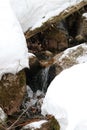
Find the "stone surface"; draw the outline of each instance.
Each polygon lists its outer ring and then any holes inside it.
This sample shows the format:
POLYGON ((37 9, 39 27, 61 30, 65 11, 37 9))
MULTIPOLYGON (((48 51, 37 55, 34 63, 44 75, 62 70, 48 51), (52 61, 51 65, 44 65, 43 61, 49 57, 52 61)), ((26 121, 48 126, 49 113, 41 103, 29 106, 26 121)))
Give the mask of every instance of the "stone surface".
POLYGON ((54 58, 54 64, 59 66, 63 69, 69 68, 70 67, 76 64, 82 63, 87 61, 87 44, 83 43, 85 44, 81 44, 71 48, 69 48, 59 54, 57 54, 54 58))
POLYGON ((17 74, 15 75, 11 74, 7 74, 3 75, 3 76, 0 82, 0 105, 3 109, 8 115, 12 115, 13 113, 18 111, 20 106, 23 99, 24 93, 25 95, 26 87, 26 82, 24 70, 21 71, 17 74))
POLYGON ((36 80, 36 76, 39 72, 41 70, 42 67, 41 66, 37 57, 34 56, 34 57, 32 57, 29 59, 29 66, 31 67, 28 69, 28 68, 25 68, 25 73, 26 73, 26 83, 27 83, 27 85, 29 85, 32 88, 33 91, 36 91, 37 89, 36 89, 36 84, 37 82, 35 83, 36 80), (34 85, 35 84, 35 86, 34 85), (35 87, 35 88, 34 88, 35 87))
POLYGON ((87 16, 85 15, 83 15, 87 13, 84 13, 81 18, 80 17, 79 24, 77 33, 78 35, 76 37, 77 41, 87 41, 87 16))
POLYGON ((45 48, 51 51, 60 51, 66 49, 68 46, 68 39, 66 30, 61 29, 56 27, 57 28, 52 28, 51 30, 47 30, 45 33, 45 41, 43 45, 44 47, 45 48))

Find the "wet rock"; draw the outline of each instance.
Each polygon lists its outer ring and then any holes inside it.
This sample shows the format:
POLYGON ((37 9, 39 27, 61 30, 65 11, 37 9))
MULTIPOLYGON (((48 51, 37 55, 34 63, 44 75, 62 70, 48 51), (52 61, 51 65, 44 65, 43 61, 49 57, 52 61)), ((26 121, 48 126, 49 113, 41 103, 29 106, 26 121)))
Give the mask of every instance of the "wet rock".
POLYGON ((39 58, 35 57, 30 58, 30 62, 29 60, 30 65, 30 69, 25 68, 27 69, 25 69, 26 74, 26 78, 27 86, 28 84, 33 91, 34 92, 36 92, 38 89, 41 90, 44 88, 45 89, 48 85, 46 81, 47 81, 47 79, 48 75, 47 75, 49 70, 49 66, 48 69, 46 65, 45 67, 45 61, 47 64, 49 59, 50 60, 52 56, 53 56, 51 52, 47 51, 41 52, 41 55, 39 56, 39 53, 38 56, 39 58), (44 57, 46 57, 45 58, 44 60, 44 57), (44 56, 42 55, 46 55, 44 56), (40 57, 43 57, 43 58, 42 58, 40 57))
POLYGON ((29 64, 30 68, 28 69, 29 68, 25 68, 26 78, 26 84, 30 86, 34 92, 35 90, 36 92, 36 88, 34 88, 34 83, 36 82, 34 82, 36 78, 37 73, 42 69, 42 66, 41 66, 39 61, 37 57, 35 56, 33 56, 29 58, 29 64))
POLYGON ((31 70, 32 70, 36 73, 38 70, 39 69, 41 68, 38 58, 35 56, 33 56, 29 58, 30 71, 31 70))
POLYGON ((19 73, 15 75, 11 74, 7 74, 3 75, 3 76, 0 82, 0 105, 3 109, 8 115, 11 115, 19 110, 21 104, 24 96, 25 95, 26 87, 26 80, 24 70, 20 71, 19 73))

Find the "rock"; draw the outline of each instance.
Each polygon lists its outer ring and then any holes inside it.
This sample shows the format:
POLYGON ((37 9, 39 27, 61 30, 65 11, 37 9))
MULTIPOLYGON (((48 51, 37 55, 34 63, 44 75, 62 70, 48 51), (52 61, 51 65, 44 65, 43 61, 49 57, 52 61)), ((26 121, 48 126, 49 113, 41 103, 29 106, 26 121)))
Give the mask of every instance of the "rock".
MULTIPOLYGON (((30 79, 31 81, 32 79, 32 78, 41 68, 41 66, 37 57, 35 56, 33 56, 29 58, 29 64, 30 68, 28 69, 29 68, 25 68, 26 77, 26 81, 29 86, 30 79)), ((31 86, 30 85, 30 87, 31 87, 31 86)))
POLYGON ((15 75, 11 74, 7 74, 3 75, 3 76, 0 82, 0 105, 3 109, 8 115, 11 115, 19 110, 21 104, 24 96, 25 95, 26 87, 26 80, 24 70, 20 71, 19 73, 15 75))
POLYGON ((46 51, 42 51, 37 54, 37 56, 39 60, 40 61, 44 61, 48 60, 53 57, 53 53, 47 50, 46 51))
POLYGON ((29 86, 33 91, 34 92, 37 90, 36 87, 34 88, 35 81, 37 73, 42 69, 42 66, 41 66, 39 61, 37 57, 35 56, 31 57, 30 56, 29 62, 30 68, 28 69, 29 68, 25 68, 26 78, 26 82, 28 86, 29 84, 29 86))
MULTIPOLYGON (((70 67, 76 64, 82 63, 87 61, 86 57, 87 59, 87 44, 85 43, 83 44, 81 44, 71 48, 66 49, 65 51, 61 53, 56 55, 54 58, 54 65, 59 66, 63 69, 69 68, 70 67)), ((59 74, 57 72, 56 70, 56 74, 59 74)))
POLYGON ((87 13, 84 13, 80 19, 77 33, 79 35, 76 36, 76 40, 81 43, 83 41, 87 41, 87 13))
POLYGON ((35 121, 23 127, 21 130, 60 130, 60 128, 59 124, 53 116, 48 116, 51 117, 47 120, 40 120, 35 122, 35 121))
POLYGON ((66 30, 59 28, 60 26, 56 27, 55 27, 50 30, 46 30, 45 35, 45 40, 43 44, 44 48, 45 48, 51 51, 58 51, 66 49, 68 46, 68 34, 66 30))

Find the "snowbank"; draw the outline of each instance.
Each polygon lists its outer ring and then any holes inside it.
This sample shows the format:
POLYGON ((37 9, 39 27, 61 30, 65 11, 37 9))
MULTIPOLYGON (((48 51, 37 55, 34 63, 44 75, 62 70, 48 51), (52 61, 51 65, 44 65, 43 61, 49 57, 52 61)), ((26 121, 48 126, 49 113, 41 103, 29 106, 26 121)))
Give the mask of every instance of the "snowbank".
POLYGON ((60 124, 61 128, 61 130, 87 130, 87 105, 86 101, 87 97, 87 62, 85 63, 76 65, 70 68, 63 71, 57 76, 56 77, 51 83, 47 91, 42 107, 42 113, 43 115, 50 114, 54 115, 56 119, 57 119, 60 124), (85 119, 85 123, 84 121, 85 119), (67 126, 68 124, 68 128, 67 126))
POLYGON ((14 15, 10 6, 9 0, 1 0, 0 7, 0 79, 1 77, 4 73, 12 73, 14 74, 19 71, 25 67, 28 67, 28 52, 26 44, 26 40, 25 39, 21 28, 19 23, 14 15))
POLYGON ((12 7, 14 11, 15 12, 18 19, 21 25, 24 32, 28 30, 29 29, 33 30, 34 29, 38 27, 39 27, 50 18, 52 18, 52 17, 57 15, 68 7, 69 7, 78 3, 84 0, 18 0, 20 1, 16 0, 10 0, 12 7))

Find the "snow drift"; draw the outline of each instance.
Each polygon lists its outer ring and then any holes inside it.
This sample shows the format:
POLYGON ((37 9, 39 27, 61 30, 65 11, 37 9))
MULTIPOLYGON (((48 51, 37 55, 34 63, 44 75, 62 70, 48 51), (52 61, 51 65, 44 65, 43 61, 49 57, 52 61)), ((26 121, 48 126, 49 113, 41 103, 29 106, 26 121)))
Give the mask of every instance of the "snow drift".
POLYGON ((82 1, 84 0, 20 0, 22 1, 18 0, 20 1, 16 0, 10 0, 11 4, 12 7, 22 27, 23 31, 24 32, 28 30, 28 29, 30 30, 34 30, 34 29, 39 27, 45 22, 49 19, 52 18, 52 17, 57 15, 67 8, 73 5, 77 5, 76 4, 81 2, 82 1))
POLYGON ((43 115, 50 114, 54 115, 56 119, 57 119, 60 124, 61 128, 61 130, 87 130, 87 105, 86 101, 87 97, 87 70, 87 62, 85 63, 79 64, 72 67, 63 71, 57 76, 56 77, 51 83, 47 91, 42 107, 42 113, 43 115))
POLYGON ((10 6, 9 0, 1 0, 0 7, 0 79, 1 77, 4 73, 12 73, 14 74, 19 71, 25 67, 28 67, 28 52, 26 44, 26 40, 25 39, 21 28, 20 25, 12 11, 11 7, 10 6))

